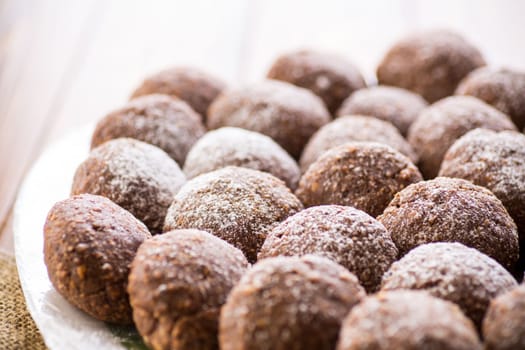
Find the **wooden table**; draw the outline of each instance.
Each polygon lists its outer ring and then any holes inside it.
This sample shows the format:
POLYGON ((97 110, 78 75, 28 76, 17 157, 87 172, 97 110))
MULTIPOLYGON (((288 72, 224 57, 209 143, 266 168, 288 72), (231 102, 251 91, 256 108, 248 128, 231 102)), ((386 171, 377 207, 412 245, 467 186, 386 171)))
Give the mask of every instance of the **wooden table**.
POLYGON ((131 91, 147 75, 170 65, 185 64, 195 65, 222 77, 233 86, 262 79, 272 60, 283 51, 303 47, 309 47, 338 52, 352 59, 363 71, 370 81, 374 80, 374 67, 392 42, 407 32, 424 28, 451 28, 460 32, 480 47, 491 64, 509 66, 525 70, 525 2, 520 0, 438 1, 397 0, 385 1, 232 0, 228 1, 200 0, 133 1, 127 0, 0 0, 0 248, 12 252, 12 209, 18 188, 29 167, 48 144, 70 130, 98 119, 127 100, 131 91))

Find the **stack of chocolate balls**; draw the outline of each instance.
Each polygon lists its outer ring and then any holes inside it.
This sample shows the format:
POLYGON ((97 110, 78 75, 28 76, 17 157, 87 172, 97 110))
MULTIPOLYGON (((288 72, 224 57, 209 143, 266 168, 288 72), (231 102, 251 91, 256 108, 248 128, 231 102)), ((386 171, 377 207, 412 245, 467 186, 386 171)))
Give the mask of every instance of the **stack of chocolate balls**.
POLYGON ((378 86, 368 85, 355 66, 340 56, 307 50, 287 53, 275 60, 263 82, 231 89, 218 79, 196 69, 179 67, 161 72, 145 80, 126 105, 101 118, 93 134, 91 154, 78 166, 69 198, 54 205, 44 226, 44 255, 51 283, 66 300, 98 320, 120 324, 133 324, 151 349, 482 349, 525 349, 525 285, 519 285, 523 280, 525 241, 525 137, 520 131, 525 125, 525 73, 487 66, 480 52, 462 37, 447 31, 428 31, 406 37, 390 48, 377 68, 378 86))

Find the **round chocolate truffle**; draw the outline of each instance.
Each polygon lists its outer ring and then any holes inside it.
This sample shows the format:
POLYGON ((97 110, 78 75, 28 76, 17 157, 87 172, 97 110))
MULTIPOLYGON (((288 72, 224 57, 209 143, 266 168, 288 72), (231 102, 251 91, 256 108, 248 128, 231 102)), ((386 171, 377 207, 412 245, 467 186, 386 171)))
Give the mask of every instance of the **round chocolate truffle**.
POLYGON ((366 115, 375 117, 392 123, 400 132, 404 137, 407 134, 409 127, 417 117, 419 112, 427 106, 427 102, 419 95, 407 90, 395 87, 387 86, 376 86, 356 91, 347 98, 337 112, 337 116, 354 115, 366 115))
POLYGON ((498 295, 512 288, 517 285, 516 281, 513 276, 493 259, 475 249, 467 247, 459 243, 429 243, 417 247, 412 250, 401 259, 393 264, 383 277, 382 284, 382 290, 410 289, 419 290, 426 290, 434 296, 456 303, 468 317, 472 319, 476 327, 480 328, 482 320, 491 300, 498 295))
POLYGON ((268 73, 267 78, 284 81, 310 90, 322 99, 329 111, 333 114, 339 107, 344 99, 354 91, 365 87, 366 83, 358 69, 354 65, 338 55, 318 52, 310 50, 301 50, 281 55, 273 64, 268 73))
POLYGON ((131 266, 128 289, 133 310, 133 320, 145 342, 154 349, 218 349, 217 335, 220 310, 233 286, 237 283, 249 265, 241 251, 222 240, 204 231, 192 230, 175 230, 155 237, 141 245, 131 266))
POLYGON ((210 129, 214 129, 225 126, 233 126, 259 132, 272 138, 296 159, 300 156, 304 146, 315 131, 332 119, 321 99, 308 90, 287 83, 274 80, 268 80, 241 89, 231 90, 223 93, 210 105, 207 124, 210 129))
POLYGON ((338 344, 337 350, 359 350, 363 349, 372 350, 400 349, 407 350, 436 349, 457 350, 481 350, 482 346, 472 322, 467 318, 455 304, 433 297, 425 292, 417 291, 388 291, 366 297, 362 302, 353 308, 343 322, 338 344))
POLYGON ((126 289, 128 282, 129 267, 140 244, 151 236, 145 225, 128 212, 104 197, 87 194, 82 194, 56 203, 49 212, 44 227, 44 258, 49 277, 55 289, 69 302, 95 318, 109 323, 132 324, 132 312, 126 289))
POLYGON ((143 83, 134 91, 131 98, 146 95, 159 93, 177 97, 185 101, 198 113, 205 119, 207 115, 207 111, 209 106, 212 102, 226 87, 225 83, 219 79, 207 73, 192 67, 174 67, 157 73, 145 79, 143 83))
POLYGON ((426 243, 437 242, 458 242, 470 247, 475 248, 491 257, 507 268, 511 269, 518 259, 519 249, 517 227, 500 200, 485 188, 475 185, 465 180, 440 177, 432 180, 417 183, 409 186, 397 193, 384 212, 378 219, 388 230, 401 255, 405 254, 416 246, 426 243))
POLYGON ((72 194, 90 193, 106 197, 130 212, 145 224, 153 234, 159 233, 162 229, 165 216, 175 194, 185 182, 185 176, 175 161, 159 148, 137 140, 126 138, 122 138, 106 142, 92 150, 87 159, 78 167, 73 180, 72 194))
POLYGON ((263 245, 257 259, 279 256, 301 256, 309 254, 314 254, 326 257, 338 263, 356 275, 361 283, 369 293, 375 291, 379 285, 383 274, 397 258, 398 252, 388 232, 383 225, 367 214, 355 208, 335 205, 310 207, 288 218, 277 226, 270 232, 263 245))
POLYGON ((421 95, 431 103, 453 94, 458 84, 469 72, 486 64, 479 51, 458 34, 445 30, 433 30, 410 35, 397 42, 386 54, 377 69, 377 76, 380 84, 396 86, 410 90, 421 95))
POLYGON ((295 160, 272 139, 259 133, 233 127, 224 127, 208 133, 197 142, 191 150, 183 169, 188 179, 199 175, 228 166, 236 166, 249 168, 270 173, 285 182, 290 189, 295 190, 300 177, 300 170, 295 160))
POLYGON ((252 169, 229 166, 212 172, 201 175, 187 182, 176 195, 167 213, 164 230, 168 231, 173 229, 192 228, 205 230, 223 239, 243 251, 250 262, 254 262, 261 247, 268 233, 280 222, 299 211, 303 208, 301 203, 281 180, 269 174, 252 169))
POLYGON ((373 117, 354 115, 349 115, 337 119, 327 124, 321 128, 314 134, 305 147, 300 160, 300 165, 303 172, 324 153, 328 150, 352 141, 369 142, 375 142, 385 144, 404 154, 414 162, 417 162, 417 157, 409 144, 392 124, 373 117))
POLYGON ((509 116, 521 131, 525 126, 525 72, 523 72, 507 69, 484 68, 477 69, 469 74, 460 84, 456 90, 456 94, 469 95, 476 97, 491 105, 509 116))
POLYGON ((442 100, 424 109, 409 129, 408 140, 419 157, 419 167, 425 178, 432 178, 437 176, 441 162, 448 148, 460 137, 469 131, 476 128, 484 128, 498 131, 505 130, 517 130, 509 117, 478 99, 467 96, 453 96, 442 100))
POLYGON ((233 289, 221 311, 219 331, 220 348, 224 350, 237 349, 314 349, 319 350, 334 349, 342 320, 351 308, 365 296, 365 291, 359 284, 357 278, 341 266, 325 258, 308 255, 303 257, 280 257, 265 259, 253 266, 233 289))
POLYGON ((490 305, 483 323, 483 334, 485 342, 485 350, 510 350, 525 349, 525 286, 523 284, 500 295, 491 301, 490 305))
POLYGON ((162 149, 180 165, 184 163, 187 154, 192 146, 206 131, 199 115, 192 110, 184 101, 172 98, 166 95, 154 94, 135 99, 127 103, 124 107, 112 112, 99 121, 92 137, 91 146, 93 148, 109 140, 125 137, 136 139, 156 146, 162 149))
POLYGON ((305 207, 327 204, 335 204, 351 206, 364 211, 374 217, 382 213, 394 196, 398 192, 408 185, 422 180, 421 174, 408 158, 390 147, 379 143, 359 142, 352 142, 334 148, 325 153, 309 167, 300 180, 296 194, 305 207))

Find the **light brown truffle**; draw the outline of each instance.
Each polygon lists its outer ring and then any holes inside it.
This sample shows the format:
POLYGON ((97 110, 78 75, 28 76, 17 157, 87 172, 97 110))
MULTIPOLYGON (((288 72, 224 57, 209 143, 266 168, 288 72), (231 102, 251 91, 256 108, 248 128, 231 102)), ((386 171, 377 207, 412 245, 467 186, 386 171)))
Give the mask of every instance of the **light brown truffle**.
POLYGON ((469 72, 486 64, 479 51, 458 34, 445 30, 432 30, 409 35, 396 43, 386 54, 377 68, 377 76, 380 84, 396 86, 410 90, 421 95, 431 103, 453 94, 458 84, 469 72))
POLYGON ((418 166, 425 178, 432 178, 438 175, 441 162, 448 148, 460 137, 469 131, 479 127, 498 131, 505 130, 516 130, 515 126, 507 116, 478 99, 468 96, 453 96, 442 100, 424 109, 409 129, 408 140, 419 157, 418 166))
POLYGON ((57 291, 69 302, 95 318, 102 321, 121 324, 132 324, 132 312, 127 292, 129 266, 142 242, 151 237, 146 227, 128 212, 104 197, 87 194, 82 194, 56 203, 49 212, 44 227, 44 258, 50 280, 57 291))
POLYGON ((308 207, 325 204, 335 204, 352 206, 374 216, 381 214, 396 193, 408 185, 422 180, 421 174, 408 158, 390 147, 379 143, 353 142, 332 149, 325 153, 311 165, 301 179, 296 194, 303 204, 308 207))
POLYGON ((145 79, 143 83, 134 91, 131 98, 152 94, 164 94, 180 98, 185 101, 198 113, 202 116, 203 120, 206 119, 208 107, 212 102, 226 87, 225 83, 219 79, 207 73, 193 67, 173 67, 159 72, 145 79))
POLYGON ((368 115, 392 123, 400 132, 404 137, 407 134, 409 127, 417 117, 419 112, 427 106, 427 102, 419 95, 407 90, 390 86, 376 86, 358 90, 351 94, 342 104, 337 112, 337 116, 354 115, 368 115))
POLYGON ((491 299, 517 285, 516 280, 504 268, 491 258, 475 249, 467 247, 459 243, 428 243, 417 247, 412 250, 400 260, 392 264, 391 268, 383 275, 382 290, 412 289, 417 290, 425 290, 434 296, 456 303, 479 329, 491 299))
POLYGON ((419 350, 423 349, 456 350, 481 350, 482 346, 472 322, 464 316, 460 309, 454 304, 431 296, 425 292, 417 291, 389 291, 366 297, 362 302, 353 308, 343 322, 338 344, 337 350, 419 350))
POLYGON ((247 349, 276 350, 295 349, 313 350, 334 349, 342 320, 351 308, 365 296, 365 291, 359 284, 357 278, 341 266, 325 258, 309 255, 302 257, 281 257, 265 259, 253 266, 233 289, 221 311, 219 336, 220 348, 224 350, 239 349, 247 349))
POLYGON ((264 134, 272 138, 296 159, 300 156, 304 146, 313 133, 323 125, 329 122, 331 118, 321 99, 308 90, 291 84, 274 80, 268 80, 240 89, 226 91, 217 98, 210 107, 207 124, 210 129, 215 129, 225 126, 239 127, 264 134))
POLYGON ((166 95, 155 94, 137 98, 129 102, 123 107, 110 113, 98 122, 92 137, 91 149, 109 140, 125 137, 133 138, 157 146, 163 150, 180 165, 184 164, 186 156, 192 146, 206 131, 199 115, 192 110, 184 101, 172 98, 166 95))
POLYGON ((456 94, 465 95, 470 95, 478 98, 489 104, 511 117, 511 118, 520 131, 525 127, 525 72, 508 69, 497 69, 484 67, 475 70, 464 78, 456 90, 456 94))
POLYGON ((378 219, 388 230, 401 255, 405 254, 416 246, 426 243, 437 242, 458 242, 470 247, 475 248, 491 257, 510 270, 519 257, 519 249, 517 228, 514 222, 499 199, 486 189, 464 180, 440 177, 432 180, 417 183, 409 186, 397 193, 384 212, 378 219))
POLYGON ((154 235, 162 230, 164 220, 167 210, 179 188, 185 183, 184 175, 175 161, 159 148, 137 140, 122 138, 109 141, 92 150, 88 157, 77 169, 73 181, 72 194, 90 193, 106 197, 130 212, 145 224, 154 235))
POLYGON ((176 195, 167 213, 164 230, 168 231, 173 229, 192 228, 205 230, 225 240, 241 250, 251 263, 256 260, 257 254, 267 235, 278 223, 302 209, 302 205, 282 181, 267 173, 245 168, 229 166, 212 172, 201 175, 187 182, 176 195))
POLYGON ((236 166, 249 168, 270 173, 284 181, 290 189, 295 190, 300 177, 300 170, 295 160, 271 138, 261 134, 243 129, 231 127, 224 127, 207 133, 192 148, 183 169, 188 179, 199 175, 228 166, 236 166))
POLYGON ((338 263, 356 275, 361 283, 368 292, 373 292, 380 284, 382 275, 396 259, 398 252, 388 232, 383 225, 367 214, 355 208, 335 205, 327 205, 308 208, 288 218, 273 229, 269 234, 264 243, 258 256, 259 260, 265 258, 277 256, 301 256, 309 254, 314 254, 326 257, 338 263))
POLYGON ((299 50, 282 55, 274 62, 267 75, 267 78, 285 81, 304 88, 308 89, 321 98, 331 113, 334 114, 341 104, 344 99, 354 91, 366 87, 365 81, 358 69, 351 63, 337 55, 308 50, 299 50))
POLYGON ((146 343, 154 349, 218 349, 217 337, 220 308, 226 301, 227 296, 249 265, 241 251, 207 232, 195 230, 175 230, 155 237, 141 245, 132 264, 129 279, 129 291, 135 325, 146 343))
POLYGON ((303 172, 324 153, 330 149, 352 141, 381 143, 389 146, 404 154, 414 162, 417 162, 417 156, 410 145, 392 124, 373 117, 354 115, 349 115, 337 119, 321 127, 311 138, 305 147, 300 160, 300 165, 303 172))

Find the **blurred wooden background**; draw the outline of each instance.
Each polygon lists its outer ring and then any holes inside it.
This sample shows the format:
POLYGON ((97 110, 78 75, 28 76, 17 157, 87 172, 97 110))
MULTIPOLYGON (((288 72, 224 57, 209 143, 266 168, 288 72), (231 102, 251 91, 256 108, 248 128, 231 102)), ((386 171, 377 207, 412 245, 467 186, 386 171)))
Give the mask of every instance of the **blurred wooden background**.
POLYGON ((233 86, 262 79, 272 60, 281 52, 302 47, 309 47, 339 52, 356 63, 370 81, 374 81, 374 68, 387 48, 398 38, 408 32, 424 28, 449 28, 457 30, 481 48, 489 62, 494 65, 525 69, 525 1, 517 0, 442 1, 395 0, 391 1, 305 0, 230 0, 226 1, 196 0, 135 1, 130 0, 0 0, 0 249, 12 251, 12 207, 24 175, 47 144, 72 129, 96 120, 125 102, 133 88, 147 75, 170 65, 187 64, 198 66, 223 78, 233 86))

